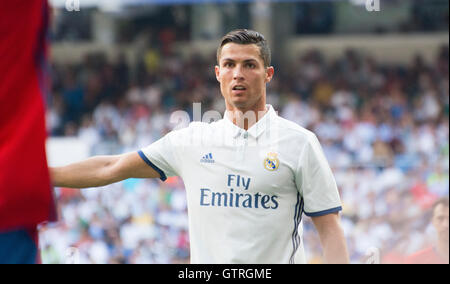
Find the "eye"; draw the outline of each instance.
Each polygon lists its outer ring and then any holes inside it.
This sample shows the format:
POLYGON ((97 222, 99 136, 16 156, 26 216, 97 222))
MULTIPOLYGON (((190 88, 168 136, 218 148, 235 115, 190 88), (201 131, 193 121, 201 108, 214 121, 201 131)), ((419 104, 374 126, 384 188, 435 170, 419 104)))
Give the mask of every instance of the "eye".
POLYGON ((257 66, 253 63, 246 63, 246 67, 251 68, 252 69, 256 67, 257 66))
POLYGON ((231 67, 235 65, 231 62, 225 62, 223 66, 226 67, 231 67))

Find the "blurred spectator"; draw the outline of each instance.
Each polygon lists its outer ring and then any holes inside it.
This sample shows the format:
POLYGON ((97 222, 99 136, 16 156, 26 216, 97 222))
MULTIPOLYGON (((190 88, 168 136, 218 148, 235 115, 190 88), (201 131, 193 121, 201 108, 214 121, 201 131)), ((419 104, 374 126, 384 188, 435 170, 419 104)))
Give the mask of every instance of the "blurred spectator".
POLYGON ((436 201, 431 210, 431 222, 436 238, 433 242, 432 245, 411 255, 406 258, 405 263, 410 264, 449 264, 449 201, 447 197, 436 201))

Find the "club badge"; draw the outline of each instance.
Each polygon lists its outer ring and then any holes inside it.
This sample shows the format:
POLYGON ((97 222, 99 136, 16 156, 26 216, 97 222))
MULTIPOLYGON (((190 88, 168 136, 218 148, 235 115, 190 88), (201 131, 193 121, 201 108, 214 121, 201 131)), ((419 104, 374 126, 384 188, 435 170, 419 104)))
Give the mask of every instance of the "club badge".
POLYGON ((268 153, 266 158, 264 160, 264 168, 267 170, 272 171, 276 171, 278 168, 280 164, 280 162, 278 158, 278 154, 276 153, 271 152, 269 153, 268 153))

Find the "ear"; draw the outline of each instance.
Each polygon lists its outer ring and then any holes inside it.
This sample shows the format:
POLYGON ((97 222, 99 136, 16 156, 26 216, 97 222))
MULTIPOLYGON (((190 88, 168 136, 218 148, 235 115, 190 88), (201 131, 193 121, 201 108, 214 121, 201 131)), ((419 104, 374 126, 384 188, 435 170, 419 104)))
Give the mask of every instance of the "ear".
POLYGON ((220 71, 220 67, 217 65, 215 65, 215 73, 217 81, 221 82, 220 81, 219 79, 220 71))
POLYGON ((271 81, 274 75, 274 67, 272 66, 270 66, 266 68, 266 75, 265 82, 268 83, 271 81))

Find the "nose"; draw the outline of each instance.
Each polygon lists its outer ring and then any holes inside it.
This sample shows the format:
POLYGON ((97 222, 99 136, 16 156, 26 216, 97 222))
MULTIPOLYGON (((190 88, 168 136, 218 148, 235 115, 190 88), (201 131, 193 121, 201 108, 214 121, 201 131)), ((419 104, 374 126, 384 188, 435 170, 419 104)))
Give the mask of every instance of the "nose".
POLYGON ((244 78, 241 65, 239 64, 237 65, 236 65, 233 71, 233 79, 236 80, 240 80, 244 79, 244 78))

